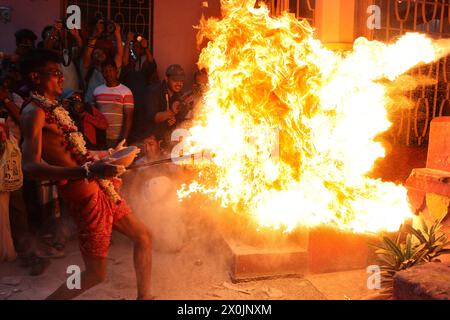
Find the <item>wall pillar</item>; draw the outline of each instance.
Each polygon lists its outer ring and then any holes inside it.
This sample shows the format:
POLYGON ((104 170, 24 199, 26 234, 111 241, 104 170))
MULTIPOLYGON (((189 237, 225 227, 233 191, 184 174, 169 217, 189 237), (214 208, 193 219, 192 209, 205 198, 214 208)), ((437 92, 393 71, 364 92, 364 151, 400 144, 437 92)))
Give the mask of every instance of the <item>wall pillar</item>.
POLYGON ((359 37, 365 37, 372 41, 374 32, 367 27, 367 21, 371 13, 367 13, 367 9, 374 4, 374 0, 316 0, 315 23, 318 38, 330 49, 343 50, 350 50, 355 39, 359 37))

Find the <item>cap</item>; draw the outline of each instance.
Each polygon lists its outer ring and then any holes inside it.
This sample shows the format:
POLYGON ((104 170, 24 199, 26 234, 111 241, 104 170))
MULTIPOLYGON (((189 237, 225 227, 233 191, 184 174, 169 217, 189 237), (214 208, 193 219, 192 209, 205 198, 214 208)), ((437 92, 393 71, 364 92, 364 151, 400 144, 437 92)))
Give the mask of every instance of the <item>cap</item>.
POLYGON ((182 67, 180 65, 176 64, 169 66, 166 71, 166 76, 178 81, 180 81, 185 80, 186 76, 184 71, 182 67))

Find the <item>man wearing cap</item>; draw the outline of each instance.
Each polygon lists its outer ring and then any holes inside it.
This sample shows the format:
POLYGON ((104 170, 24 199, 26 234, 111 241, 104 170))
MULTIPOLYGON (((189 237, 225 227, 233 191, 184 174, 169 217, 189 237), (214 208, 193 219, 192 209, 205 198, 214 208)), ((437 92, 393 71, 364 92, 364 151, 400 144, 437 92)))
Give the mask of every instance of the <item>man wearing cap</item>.
POLYGON ((160 140, 164 139, 168 132, 175 128, 176 124, 183 120, 185 114, 180 109, 180 99, 182 95, 182 91, 186 77, 183 69, 179 64, 175 64, 168 67, 166 71, 166 79, 157 85, 149 88, 145 101, 143 110, 137 111, 131 138, 131 142, 138 143, 143 141, 144 139, 153 134, 160 140))

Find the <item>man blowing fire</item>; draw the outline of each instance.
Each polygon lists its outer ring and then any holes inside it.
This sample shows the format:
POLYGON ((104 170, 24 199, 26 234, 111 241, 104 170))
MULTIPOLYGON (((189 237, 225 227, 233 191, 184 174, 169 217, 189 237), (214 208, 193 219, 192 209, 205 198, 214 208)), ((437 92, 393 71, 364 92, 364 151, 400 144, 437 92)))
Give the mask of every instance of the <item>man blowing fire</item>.
POLYGON ((138 299, 151 299, 150 291, 151 269, 151 236, 144 225, 132 214, 129 207, 116 191, 118 176, 125 171, 124 167, 110 164, 105 159, 110 153, 103 151, 94 153, 85 149, 84 139, 66 112, 57 101, 63 90, 64 79, 59 67, 59 57, 49 50, 34 50, 25 56, 21 69, 32 90, 30 100, 24 104, 21 117, 21 127, 23 134, 23 167, 25 175, 30 179, 41 180, 59 180, 59 190, 66 205, 75 219, 78 228, 80 247, 85 264, 85 270, 81 275, 81 290, 69 290, 64 282, 48 299, 71 299, 103 281, 106 276, 106 259, 113 228, 130 238, 134 244, 134 263, 136 271, 138 299), (42 158, 46 163, 41 162, 42 158))

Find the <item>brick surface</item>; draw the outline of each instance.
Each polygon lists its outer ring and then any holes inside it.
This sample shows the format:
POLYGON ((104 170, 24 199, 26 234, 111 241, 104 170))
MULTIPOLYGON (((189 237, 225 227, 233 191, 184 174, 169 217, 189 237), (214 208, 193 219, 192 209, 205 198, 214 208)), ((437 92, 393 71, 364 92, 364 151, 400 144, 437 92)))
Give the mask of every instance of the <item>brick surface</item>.
POLYGON ((370 254, 369 243, 375 243, 375 238, 365 234, 356 234, 349 232, 341 231, 334 228, 324 227, 311 229, 308 248, 309 266, 310 273, 319 273, 341 271, 366 268, 369 264, 369 258, 370 254))
POLYGON ((430 131, 428 151, 426 168, 442 170, 446 171, 450 171, 450 134, 449 136, 450 128, 450 117, 438 117, 431 122, 430 131))
POLYGON ((278 248, 273 247, 253 246, 231 238, 225 237, 224 239, 231 253, 231 270, 230 274, 233 282, 240 282, 253 280, 279 278, 282 277, 302 277, 307 271, 307 262, 308 256, 305 248, 298 245, 294 245, 280 244, 278 248))
POLYGON ((424 208, 424 201, 426 197, 426 206, 431 214, 435 219, 448 214, 448 203, 446 208, 443 203, 447 200, 436 200, 440 196, 450 198, 450 117, 438 117, 431 122, 426 168, 419 168, 413 169, 406 182, 408 190, 408 196, 413 209, 417 213, 424 208))
POLYGON ((374 262, 373 250, 369 248, 369 243, 375 243, 376 239, 370 235, 345 232, 329 227, 322 227, 309 230, 308 240, 305 246, 303 240, 301 245, 290 242, 281 242, 276 246, 270 246, 250 244, 229 236, 223 237, 231 254, 231 279, 236 282, 260 279, 294 276, 301 276, 311 273, 322 273, 363 269, 374 262))

